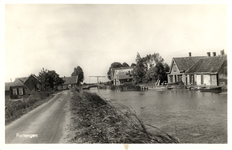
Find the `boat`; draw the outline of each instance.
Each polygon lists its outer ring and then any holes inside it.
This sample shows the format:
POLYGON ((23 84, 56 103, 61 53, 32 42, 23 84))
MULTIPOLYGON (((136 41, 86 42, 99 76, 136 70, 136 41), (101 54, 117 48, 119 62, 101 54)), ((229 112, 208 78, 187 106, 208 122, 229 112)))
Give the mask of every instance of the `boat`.
POLYGON ((165 90, 167 88, 164 86, 151 86, 153 87, 148 87, 149 90, 165 90))
POLYGON ((222 89, 220 86, 216 86, 212 87, 208 87, 200 89, 201 92, 213 92, 220 93, 222 89))
POLYGON ((85 90, 89 90, 90 88, 90 86, 83 86, 82 89, 85 90))
POLYGON ((153 90, 160 91, 166 90, 166 87, 164 86, 157 86, 153 87, 148 87, 149 90, 153 90))
POLYGON ((166 87, 164 86, 158 86, 160 87, 155 87, 155 90, 161 91, 166 90, 166 87))
POLYGON ((201 86, 197 86, 195 87, 189 87, 188 89, 193 91, 202 90, 200 89, 205 89, 207 87, 201 86))

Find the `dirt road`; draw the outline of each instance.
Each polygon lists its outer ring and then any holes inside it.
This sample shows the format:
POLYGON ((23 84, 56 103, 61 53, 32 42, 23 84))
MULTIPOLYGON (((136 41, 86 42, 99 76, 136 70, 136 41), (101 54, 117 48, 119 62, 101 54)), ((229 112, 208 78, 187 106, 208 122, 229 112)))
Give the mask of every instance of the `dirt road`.
POLYGON ((65 127, 67 124, 67 117, 69 112, 68 109, 69 105, 68 104, 69 100, 71 97, 71 92, 69 91, 63 91, 59 93, 58 93, 48 102, 42 105, 25 115, 13 122, 9 125, 5 127, 5 142, 6 144, 15 143, 60 143, 60 141, 64 141, 62 139, 65 131, 65 127))

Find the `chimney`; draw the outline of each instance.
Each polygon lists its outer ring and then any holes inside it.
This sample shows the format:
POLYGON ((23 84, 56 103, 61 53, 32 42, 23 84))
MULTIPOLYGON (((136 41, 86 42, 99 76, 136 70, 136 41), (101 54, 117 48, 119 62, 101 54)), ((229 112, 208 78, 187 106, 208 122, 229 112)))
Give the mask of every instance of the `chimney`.
POLYGON ((213 52, 213 56, 216 56, 216 52, 213 52))
POLYGON ((210 57, 211 56, 209 51, 208 53, 207 51, 207 56, 210 57))
POLYGON ((220 51, 222 56, 224 55, 224 49, 220 51))
POLYGON ((191 57, 191 52, 189 52, 189 57, 191 57))
POLYGON ((11 83, 12 82, 12 78, 10 78, 11 83))

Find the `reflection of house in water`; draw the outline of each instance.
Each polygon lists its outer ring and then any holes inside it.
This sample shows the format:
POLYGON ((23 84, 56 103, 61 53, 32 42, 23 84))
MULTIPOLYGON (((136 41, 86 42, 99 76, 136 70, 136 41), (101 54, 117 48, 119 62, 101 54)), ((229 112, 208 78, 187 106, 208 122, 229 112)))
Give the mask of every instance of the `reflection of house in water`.
POLYGON ((111 68, 111 79, 114 85, 118 85, 129 82, 132 82, 132 74, 133 68, 131 67, 122 67, 118 68, 111 68))
POLYGON ((169 73, 168 74, 168 83, 173 83, 182 81, 185 85, 193 85, 191 84, 198 85, 216 85, 214 86, 221 85, 227 85, 227 57, 224 53, 224 49, 223 51, 222 49, 221 54, 222 55, 216 56, 216 52, 213 52, 213 56, 212 57, 208 51, 208 56, 200 56, 192 57, 190 52, 189 57, 179 57, 173 58, 169 73))
POLYGON ((14 82, 6 82, 5 85, 5 95, 8 96, 18 98, 23 97, 25 95, 29 95, 38 90, 39 90, 40 85, 41 83, 35 75, 29 75, 31 76, 27 77, 16 78, 14 82))

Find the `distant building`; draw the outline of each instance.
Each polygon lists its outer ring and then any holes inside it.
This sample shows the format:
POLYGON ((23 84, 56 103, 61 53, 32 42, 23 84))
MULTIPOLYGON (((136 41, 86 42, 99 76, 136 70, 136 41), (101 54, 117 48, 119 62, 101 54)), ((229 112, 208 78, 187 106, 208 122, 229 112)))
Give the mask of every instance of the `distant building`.
POLYGON ((63 85, 59 86, 58 87, 59 90, 63 90, 71 88, 76 86, 78 82, 78 76, 72 76, 70 77, 64 77, 62 78, 64 81, 63 85))
POLYGON ((25 95, 29 95, 34 92, 38 91, 41 83, 35 75, 29 75, 31 76, 27 77, 16 78, 14 82, 6 82, 5 85, 5 94, 6 96, 15 97, 15 98, 17 97, 19 98, 24 96, 25 95))
POLYGON ((131 67, 122 67, 118 68, 111 68, 111 81, 112 81, 114 85, 120 85, 126 83, 131 83, 132 81, 132 74, 133 68, 131 67))

